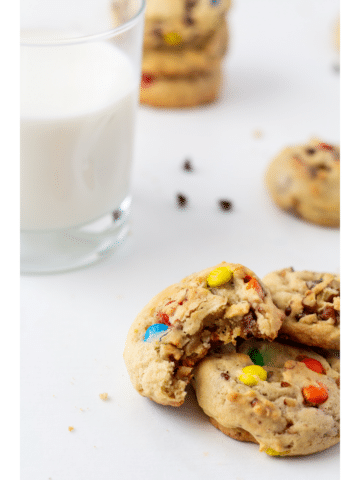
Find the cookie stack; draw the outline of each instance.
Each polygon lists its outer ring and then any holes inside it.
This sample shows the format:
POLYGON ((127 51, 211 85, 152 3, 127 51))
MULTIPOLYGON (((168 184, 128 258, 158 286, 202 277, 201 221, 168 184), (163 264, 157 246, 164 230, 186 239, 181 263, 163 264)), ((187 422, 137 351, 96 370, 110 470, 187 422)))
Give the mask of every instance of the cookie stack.
MULTIPOLYGON (((147 5, 145 13, 145 25, 143 51, 142 78, 140 93, 140 102, 151 106, 172 108, 179 107, 189 107, 212 102, 218 97, 221 84, 221 66, 228 44, 228 30, 225 16, 230 6, 230 0, 147 0, 147 5)), ((118 12, 115 7, 114 13, 118 12)))
POLYGON ((262 281, 250 270, 241 264, 224 263, 191 275, 161 292, 140 312, 129 331, 123 356, 132 382, 139 393, 163 405, 181 406, 186 396, 185 388, 191 382, 195 390, 198 402, 213 425, 233 439, 258 443, 261 450, 272 456, 306 455, 324 450, 339 442, 340 436, 339 390, 340 378, 339 358, 340 338, 340 279, 336 275, 304 271, 298 272, 288 268, 268 274, 262 281))

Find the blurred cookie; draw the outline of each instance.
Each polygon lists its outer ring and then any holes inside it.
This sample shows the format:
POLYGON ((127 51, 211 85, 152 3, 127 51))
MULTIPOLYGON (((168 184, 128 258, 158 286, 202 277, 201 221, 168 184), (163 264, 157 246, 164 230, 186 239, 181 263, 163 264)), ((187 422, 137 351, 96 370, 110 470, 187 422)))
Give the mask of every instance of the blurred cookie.
POLYGON ((271 196, 275 203, 281 208, 310 222, 324 226, 339 227, 340 221, 340 151, 339 147, 327 144, 318 139, 312 139, 308 144, 285 148, 271 163, 268 168, 265 179, 271 196))
POLYGON ((239 353, 220 353, 207 356, 194 368, 192 383, 194 387, 199 405, 210 418, 211 423, 224 433, 237 440, 255 442, 260 445, 260 450, 272 456, 287 456, 312 454, 327 449, 340 441, 340 405, 339 374, 333 370, 325 359, 309 349, 292 347, 273 342, 250 340, 241 344, 239 353))
POLYGON ((124 353, 124 359, 133 386, 140 394, 149 398, 160 404, 178 406, 182 404, 186 396, 185 387, 189 383, 193 368, 214 346, 236 342, 237 337, 247 338, 251 336, 270 339, 275 338, 280 327, 283 314, 273 304, 269 291, 252 271, 242 265, 223 262, 221 264, 191 275, 161 292, 151 300, 139 314, 130 328, 127 338, 124 353))
POLYGON ((147 7, 145 12, 144 45, 145 48, 155 48, 161 46, 169 46, 189 44, 193 47, 198 45, 208 34, 216 30, 223 21, 225 15, 231 4, 230 0, 147 0, 147 7))
POLYGON ((340 275, 307 271, 295 271, 291 268, 287 268, 269 273, 262 279, 270 290, 274 303, 286 314, 279 334, 306 345, 321 347, 327 349, 340 349, 340 275))
POLYGON ((140 90, 140 103, 158 107, 171 108, 191 107, 213 102, 218 98, 220 92, 222 77, 221 69, 219 68, 206 72, 195 72, 191 74, 182 76, 155 76, 143 72, 140 90))
POLYGON ((148 74, 157 75, 187 75, 196 72, 204 72, 213 70, 220 67, 221 62, 226 52, 228 44, 228 30, 226 22, 224 22, 210 35, 209 35, 201 46, 197 48, 184 47, 184 46, 171 48, 167 47, 152 49, 144 49, 143 53, 142 70, 148 74))

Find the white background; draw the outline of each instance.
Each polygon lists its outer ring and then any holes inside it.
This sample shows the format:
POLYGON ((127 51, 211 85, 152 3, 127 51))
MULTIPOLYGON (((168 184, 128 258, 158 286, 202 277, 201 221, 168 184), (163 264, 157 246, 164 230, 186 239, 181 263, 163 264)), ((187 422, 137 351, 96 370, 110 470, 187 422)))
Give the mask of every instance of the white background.
POLYGON ((122 358, 126 333, 136 314, 157 292, 187 275, 222 261, 243 263, 261 277, 271 270, 289 266, 299 269, 339 272, 339 230, 323 228, 300 221, 278 210, 270 201, 262 180, 268 163, 284 146, 304 142, 315 135, 330 143, 339 143, 339 75, 333 68, 338 59, 332 43, 340 6, 336 0, 234 0, 229 19, 231 42, 225 65, 225 79, 222 97, 218 103, 188 111, 161 111, 141 106, 138 117, 136 155, 133 171, 133 203, 131 235, 125 245, 106 261, 79 271, 49 276, 25 276, 21 278, 21 462, 23 480, 207 479, 256 480, 260 478, 276 479, 284 475, 292 480, 339 479, 339 445, 307 458, 273 458, 259 453, 256 445, 236 442, 212 427, 197 405, 191 390, 182 408, 160 406, 140 396, 131 386, 122 358), (189 207, 182 212, 176 208, 175 196, 180 192, 189 198, 189 207), (217 206, 219 198, 231 199, 235 208, 232 212, 222 213, 217 206), (194 173, 185 173, 180 167, 187 157, 194 166, 194 173), (110 398, 103 402, 98 395, 106 391, 110 398), (254 136, 255 131, 263 132, 259 139, 254 136))

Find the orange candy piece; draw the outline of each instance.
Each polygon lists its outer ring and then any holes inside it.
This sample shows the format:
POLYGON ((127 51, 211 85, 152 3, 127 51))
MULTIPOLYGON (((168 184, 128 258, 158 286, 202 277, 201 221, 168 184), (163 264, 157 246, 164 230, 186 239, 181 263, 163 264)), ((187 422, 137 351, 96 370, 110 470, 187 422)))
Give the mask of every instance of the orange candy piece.
POLYGON ((247 281, 246 289, 250 289, 251 288, 255 289, 257 293, 260 297, 262 299, 264 299, 264 295, 265 296, 261 286, 257 280, 253 277, 246 276, 245 279, 249 279, 248 283, 247 281))
POLYGON ((302 391, 303 396, 306 401, 310 403, 317 404, 321 404, 325 402, 328 398, 328 392, 326 388, 323 384, 319 383, 319 386, 311 385, 303 388, 302 391))
POLYGON ((313 371, 321 374, 325 374, 325 370, 322 364, 317 360, 312 358, 306 357, 301 360, 302 363, 305 363, 306 367, 313 371))

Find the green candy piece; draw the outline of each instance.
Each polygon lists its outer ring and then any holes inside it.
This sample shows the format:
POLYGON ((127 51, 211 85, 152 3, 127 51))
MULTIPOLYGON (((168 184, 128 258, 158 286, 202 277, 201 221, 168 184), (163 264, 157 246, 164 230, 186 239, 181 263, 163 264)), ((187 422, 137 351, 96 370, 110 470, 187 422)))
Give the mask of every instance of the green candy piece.
POLYGON ((253 349, 249 350, 248 354, 250 358, 254 364, 260 366, 264 366, 264 361, 263 357, 257 348, 251 348, 253 349))

